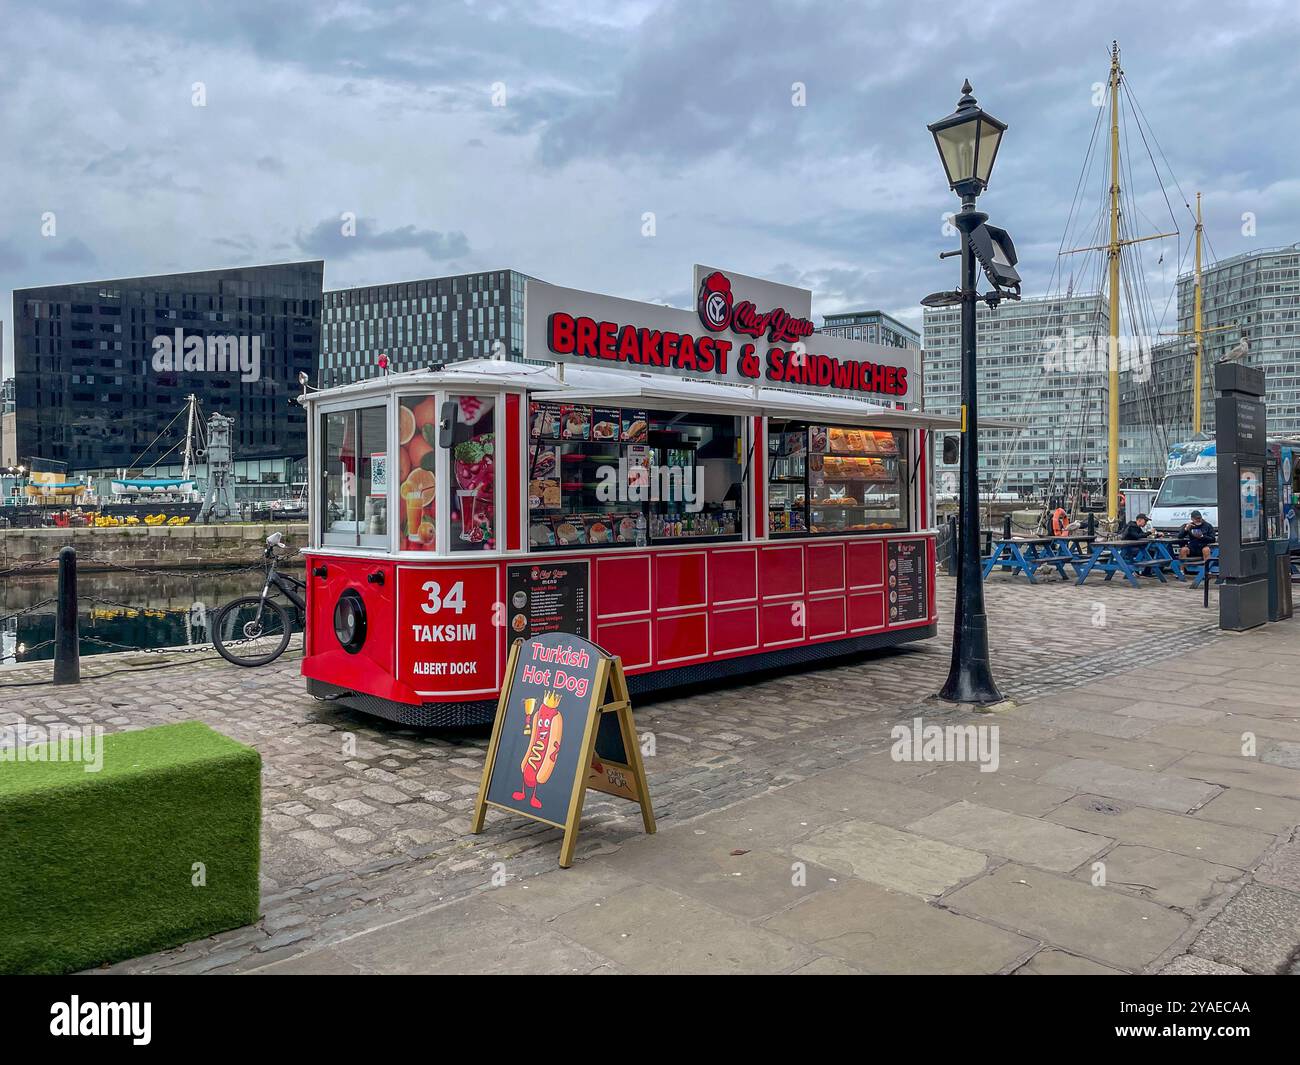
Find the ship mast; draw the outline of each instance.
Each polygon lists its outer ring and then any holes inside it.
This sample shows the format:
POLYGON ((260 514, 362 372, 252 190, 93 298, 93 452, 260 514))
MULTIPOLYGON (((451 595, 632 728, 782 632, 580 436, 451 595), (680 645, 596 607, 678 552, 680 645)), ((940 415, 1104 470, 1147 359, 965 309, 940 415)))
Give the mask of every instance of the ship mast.
POLYGON ((1201 193, 1197 192, 1197 202, 1195 236, 1194 322, 1193 422, 1193 434, 1199 436, 1202 430, 1202 392, 1203 346, 1202 287, 1202 237, 1203 229, 1201 203, 1201 193))
POLYGON ((188 480, 193 456, 193 442, 195 407, 197 401, 195 394, 190 394, 187 398, 188 412, 187 429, 183 459, 182 480, 188 480))
POLYGON ((1108 425, 1107 517, 1113 528, 1118 518, 1119 469, 1119 345, 1120 305, 1120 254, 1122 245, 1119 236, 1120 201, 1119 134, 1119 86, 1121 73, 1118 44, 1113 41, 1109 81, 1111 117, 1110 136, 1110 160, 1111 166, 1109 243, 1107 248, 1109 272, 1108 425))
MULTIPOLYGON (((1119 93, 1123 72, 1120 65, 1118 42, 1112 41, 1109 83, 1111 119, 1110 128, 1110 240, 1104 247, 1108 254, 1109 320, 1108 411, 1109 415, 1108 448, 1107 518, 1112 530, 1117 526, 1119 507, 1119 398, 1120 274, 1122 249, 1127 246, 1155 239, 1176 236, 1176 233, 1160 233, 1128 238, 1121 237, 1121 214, 1119 108, 1119 93)), ((1082 251, 1101 249, 1076 249, 1082 251)))
MULTIPOLYGON (((1109 221, 1108 240, 1104 243, 1061 250, 1060 256, 1105 251, 1107 258, 1108 332, 1107 401, 1108 423, 1107 500, 1106 517, 1111 530, 1117 526, 1119 513, 1120 397, 1120 368, 1121 301, 1125 248, 1142 242, 1178 236, 1177 221, 1170 215, 1175 227, 1173 231, 1132 236, 1123 218, 1120 153, 1121 88, 1134 107, 1121 64, 1118 42, 1112 41, 1107 87, 1109 100, 1109 184, 1103 210, 1108 210, 1109 221)), ((1142 311, 1134 301, 1141 290, 1140 282, 1130 287, 1130 315, 1134 332, 1142 332, 1142 311)), ((1088 174, 1092 148, 1090 144, 1080 181, 1088 174)), ((1134 114, 1141 131, 1144 119, 1134 114)), ((1094 132, 1094 139, 1101 125, 1099 116, 1094 132)), ((1076 192, 1076 201, 1071 207, 1071 219, 1078 201, 1076 192)), ((1070 224, 1067 220, 1066 235, 1070 234, 1070 224)), ((1198 226, 1198 248, 1201 234, 1198 226)), ((1161 177, 1156 166, 1157 181, 1161 177)), ((1199 422, 1199 405, 1196 416, 1199 422)))

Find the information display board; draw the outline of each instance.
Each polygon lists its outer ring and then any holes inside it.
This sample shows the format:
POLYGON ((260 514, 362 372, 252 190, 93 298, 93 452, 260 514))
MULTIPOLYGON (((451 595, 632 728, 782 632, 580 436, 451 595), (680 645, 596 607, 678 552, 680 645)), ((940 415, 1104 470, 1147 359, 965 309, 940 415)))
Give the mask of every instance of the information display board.
POLYGON ((887 579, 889 610, 889 622, 894 623, 923 620, 928 617, 927 560, 927 547, 925 539, 889 541, 887 552, 887 579))
POLYGON ((553 632, 567 633, 585 638, 588 634, 589 572, 590 563, 586 561, 561 561, 554 563, 535 563, 509 566, 507 582, 508 623, 513 636, 525 639, 553 632))

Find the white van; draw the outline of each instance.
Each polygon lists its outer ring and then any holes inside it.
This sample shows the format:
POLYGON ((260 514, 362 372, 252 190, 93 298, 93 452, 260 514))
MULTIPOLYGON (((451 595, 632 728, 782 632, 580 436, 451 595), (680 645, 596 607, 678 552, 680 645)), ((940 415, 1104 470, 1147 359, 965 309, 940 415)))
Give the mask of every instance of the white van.
POLYGON ((1160 532, 1177 533, 1190 521, 1192 510, 1199 510, 1203 519, 1217 529, 1217 455, 1214 440, 1202 440, 1172 446, 1169 453, 1166 474, 1149 514, 1152 526, 1160 532))

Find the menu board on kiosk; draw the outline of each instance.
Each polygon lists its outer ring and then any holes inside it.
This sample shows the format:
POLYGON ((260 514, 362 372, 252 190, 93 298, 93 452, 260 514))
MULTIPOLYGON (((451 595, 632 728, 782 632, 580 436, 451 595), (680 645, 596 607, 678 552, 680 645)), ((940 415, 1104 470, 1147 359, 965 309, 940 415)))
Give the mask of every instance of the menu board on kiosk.
POLYGON ((888 613, 890 624, 924 620, 928 617, 927 570, 927 549, 925 539, 889 541, 887 553, 887 578, 889 609, 888 613))
POLYGON ((588 636, 589 563, 585 561, 560 561, 553 564, 539 563, 508 566, 508 622, 512 635, 527 638, 553 632, 569 633, 584 637, 588 636))

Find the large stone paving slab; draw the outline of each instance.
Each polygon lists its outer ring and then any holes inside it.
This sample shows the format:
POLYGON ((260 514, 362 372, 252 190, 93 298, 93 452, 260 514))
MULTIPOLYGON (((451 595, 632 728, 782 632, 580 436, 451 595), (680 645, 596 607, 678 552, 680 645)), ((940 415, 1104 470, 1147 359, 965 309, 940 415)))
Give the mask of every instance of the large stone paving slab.
POLYGON ((1141 737, 1156 727, 1157 722, 1078 705, 1066 706, 1054 700, 1044 700, 1019 707, 1019 711, 1031 722, 1048 725, 1067 730, 1093 732, 1101 735, 1119 738, 1132 738, 1141 737))
POLYGON ((890 975, 944 973, 961 974, 1002 972, 1035 949, 1035 941, 986 924, 954 915, 914 897, 855 880, 837 891, 822 893, 765 922, 763 927, 837 956, 867 972, 890 975))
POLYGON ((732 835, 747 846, 775 850, 787 850, 790 844, 809 835, 823 827, 846 819, 846 814, 806 801, 795 801, 787 788, 770 792, 708 815, 708 825, 713 830, 732 835))
POLYGON ((1020 734, 1020 721, 1000 729, 1000 737, 998 747, 999 758, 996 773, 1007 774, 1032 781, 1038 778, 1043 773, 1066 760, 1066 754, 1029 746, 1020 746, 1018 742, 1027 742, 1020 734), (1009 737, 1013 737, 1018 743, 1005 742, 1009 737))
POLYGON ((562 877, 549 875, 553 870, 523 879, 510 880, 500 887, 483 893, 495 904, 509 911, 540 921, 551 922, 563 913, 597 904, 612 895, 638 885, 639 881, 623 872, 590 860, 581 865, 581 872, 562 877))
POLYGON ((838 878, 835 872, 818 864, 797 861, 789 855, 753 847, 749 841, 714 828, 711 819, 705 819, 692 826, 681 826, 629 844, 615 853, 594 858, 586 864, 665 887, 741 917, 756 918, 779 912, 817 891, 836 887, 838 878))
POLYGON ((1080 955, 1132 971, 1140 970, 1169 948, 1188 928, 1189 920, 1164 907, 1105 888, 1093 886, 1020 865, 1007 864, 944 897, 944 905, 958 913, 982 917, 1010 929, 1080 955))
MULTIPOLYGON (((1125 890, 1139 896, 1192 913, 1201 910, 1230 890, 1245 875, 1237 869, 1170 852, 1137 845, 1121 844, 1106 854, 1102 861, 1106 886, 1125 890)), ((1080 879, 1091 879, 1092 870, 1082 870, 1076 875, 1080 879)))
POLYGON ((1159 773, 1130 769, 1091 759, 1078 759, 1054 768, 1043 776, 1042 783, 1128 800, 1150 807, 1184 813, 1193 809, 1219 793, 1218 786, 1168 772, 1159 773))
MULTIPOLYGON (((1300 742, 1300 721, 1289 721, 1281 719, 1259 717, 1251 714, 1229 713, 1222 719, 1207 726, 1208 730, 1225 732, 1235 736, 1240 740, 1244 733, 1251 732, 1257 737, 1265 737, 1293 742, 1300 742)), ((1232 755, 1241 754, 1240 747, 1228 753, 1232 755)))
MULTIPOLYGON (((1241 756, 1244 741, 1241 734, 1249 730, 1243 728, 1238 733, 1196 726, 1172 724, 1162 726, 1147 734, 1146 739, 1154 744, 1167 745, 1170 758, 1161 765, 1152 768, 1163 768, 1190 752, 1196 752, 1231 757, 1241 756)), ((1228 716, 1229 723, 1236 720, 1228 716)), ((1256 736, 1256 742, 1260 743, 1260 738, 1256 736)))
POLYGON ((618 968, 637 973, 698 974, 776 973, 790 971, 814 959, 815 952, 769 930, 753 926, 697 900, 648 883, 613 895, 600 904, 565 913, 551 924, 566 937, 612 960, 618 968))
MULTIPOLYGON (((1158 771, 1184 755, 1186 751, 1152 742, 1158 730, 1154 730, 1141 739, 1116 738, 1088 732, 1064 731, 1044 743, 1045 747, 1065 757, 1092 759, 1134 769, 1158 771)), ((1044 772, 1054 767, 1045 767, 1044 772)))
POLYGON ((1085 831, 1112 837, 1126 843, 1142 845, 1245 870, 1251 867, 1272 843, 1274 837, 1265 832, 1216 824, 1191 816, 1160 811, 1097 796, 1080 795, 1061 805, 1046 815, 1049 820, 1085 831))
MULTIPOLYGON (((607 959, 560 936, 543 923, 507 912, 484 894, 350 938, 333 946, 332 956, 362 972, 399 975, 416 974, 505 974, 525 972, 562 975, 592 973, 607 965, 607 959)), ((293 960, 271 966, 262 971, 281 974, 301 971, 293 960)))
POLYGON ((1015 970, 1015 975, 1125 975, 1124 971, 1079 957, 1054 948, 1049 948, 1040 951, 1022 966, 1015 970))
POLYGON ((1043 868, 1063 872, 1072 870, 1110 846, 1114 841, 1105 837, 1057 825, 1047 821, 963 802, 959 802, 906 826, 909 831, 1043 868))
POLYGON ((1274 833, 1289 833, 1292 828, 1300 823, 1300 800, 1280 797, 1234 786, 1195 812, 1195 817, 1231 825, 1239 825, 1274 833))
POLYGON ((1300 942, 1300 895, 1265 885, 1252 884, 1243 888, 1198 936, 1191 952, 1217 962, 1238 966, 1254 974, 1272 974, 1283 970, 1300 942))
POLYGON ((1175 702, 1158 701, 1142 699, 1118 708, 1115 713, 1164 723, 1205 724, 1217 721, 1226 715, 1221 711, 1186 705, 1175 702))
POLYGON ((984 773, 970 765, 949 765, 925 779, 925 789, 953 800, 963 800, 989 807, 1032 816, 1041 816, 1071 797, 1073 791, 1026 781, 1017 777, 1000 773, 984 773))
POLYGON ((854 820, 825 828, 793 846, 794 855, 804 860, 844 871, 887 888, 923 897, 936 897, 955 885, 983 872, 987 864, 986 856, 974 850, 955 846, 868 822, 854 820))
POLYGON ((1300 771, 1241 757, 1235 758, 1192 753, 1172 765, 1168 771, 1228 787, 1241 787, 1289 798, 1300 796, 1300 771))
POLYGON ((780 797, 803 807, 835 812, 842 818, 850 817, 898 827, 940 808, 952 800, 928 792, 922 787, 868 778, 855 769, 846 768, 826 772, 781 790, 780 797))

